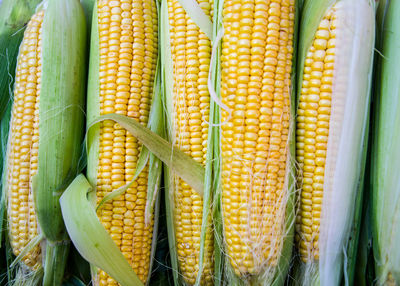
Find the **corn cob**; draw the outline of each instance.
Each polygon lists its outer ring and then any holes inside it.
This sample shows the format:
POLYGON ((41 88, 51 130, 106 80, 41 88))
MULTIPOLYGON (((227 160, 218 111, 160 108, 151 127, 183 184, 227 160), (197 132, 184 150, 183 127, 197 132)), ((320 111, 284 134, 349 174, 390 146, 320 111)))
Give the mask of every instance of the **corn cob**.
MULTIPOLYGON (((39 117, 39 105, 41 82, 42 61, 41 56, 42 42, 40 38, 42 24, 44 15, 43 10, 32 16, 28 24, 20 50, 18 59, 14 95, 14 104, 12 112, 11 131, 9 149, 7 160, 8 164, 7 168, 8 194, 8 218, 9 216, 10 241, 14 254, 18 255, 27 244, 31 240, 38 234, 36 213, 34 208, 33 195, 31 189, 31 177, 37 173, 37 163, 39 131, 38 125, 39 117)), ((23 262, 28 266, 36 268, 40 265, 40 247, 36 246, 30 253, 23 258, 23 262)))
POLYGON ((18 256, 29 243, 39 234, 44 236, 45 241, 42 245, 46 251, 42 260, 40 245, 36 245, 22 258, 22 262, 32 270, 36 270, 43 265, 44 271, 43 285, 61 284, 69 245, 67 241, 58 201, 64 186, 68 182, 70 174, 76 172, 80 151, 80 142, 82 138, 83 116, 82 108, 83 102, 85 41, 85 24, 82 8, 77 0, 43 2, 29 21, 18 55, 10 131, 4 177, 4 190, 7 196, 9 235, 13 253, 18 256))
MULTIPOLYGON (((101 0, 97 2, 96 21, 93 21, 91 58, 96 57, 98 66, 90 65, 90 76, 98 79, 99 93, 89 91, 88 106, 88 123, 98 115, 113 113, 124 115, 135 119, 143 125, 147 125, 149 114, 157 57, 158 29, 157 10, 156 1, 150 0, 130 1, 132 0, 111 1, 101 0), (98 106, 90 104, 94 101, 98 106), (93 46, 93 39, 97 42, 93 46)), ((149 224, 145 224, 145 209, 147 193, 147 186, 148 166, 141 173, 139 177, 125 193, 114 199, 105 203, 103 207, 98 210, 98 216, 101 222, 132 267, 140 279, 145 283, 149 274, 150 260, 150 251, 152 242, 153 226, 153 219, 149 224)), ((137 139, 128 133, 118 124, 111 121, 105 121, 101 123, 98 141, 99 146, 98 150, 92 150, 90 156, 95 156, 94 160, 88 160, 88 175, 92 185, 96 186, 96 194, 98 203, 110 192, 130 182, 134 176, 141 147, 137 139)), ((117 285, 116 281, 100 269, 94 276, 94 285, 117 285)))
POLYGON ((236 274, 243 277, 258 274, 264 268, 274 268, 278 263, 281 253, 285 231, 286 204, 289 196, 288 187, 289 158, 288 154, 289 128, 291 117, 291 101, 290 97, 295 13, 295 0, 272 1, 230 0, 224 1, 223 14, 223 24, 225 32, 222 42, 221 72, 221 92, 222 102, 231 110, 222 110, 222 199, 224 227, 227 255, 236 274))
MULTIPOLYGON (((298 215, 296 221, 296 239, 301 259, 305 268, 302 279, 303 285, 322 284, 336 285, 341 278, 342 253, 351 234, 350 229, 353 220, 358 184, 364 164, 363 153, 366 125, 368 115, 370 78, 372 61, 372 50, 374 39, 373 1, 347 1, 317 1, 306 2, 304 9, 305 16, 303 25, 304 29, 300 45, 301 66, 300 71, 299 100, 297 114, 296 147, 296 157, 298 164, 298 186, 301 191, 298 204, 298 215)), ((346 255, 349 255, 350 249, 346 249, 346 255)))
MULTIPOLYGON (((206 160, 210 101, 207 83, 211 52, 211 42, 193 21, 177 0, 168 0, 168 14, 169 20, 171 53, 173 64, 173 76, 174 80, 173 93, 173 133, 176 138, 172 139, 176 146, 200 163, 204 165, 206 160)), ((176 176, 174 190, 174 220, 177 252, 180 271, 188 285, 194 285, 199 271, 199 261, 200 241, 203 207, 203 200, 198 193, 180 178, 176 176)), ((214 242, 211 224, 211 216, 208 216, 208 227, 206 232, 203 276, 201 280, 202 285, 211 285, 213 280, 213 246, 214 242)), ((208 0, 199 0, 198 4, 206 15, 210 16, 213 10, 211 4, 208 0)))
POLYGON ((318 28, 312 45, 306 58, 297 121, 297 142, 296 157, 302 172, 302 176, 301 207, 299 213, 299 228, 301 239, 299 243, 302 260, 305 262, 309 259, 319 259, 319 250, 318 243, 323 192, 326 156, 329 130, 329 124, 331 109, 332 83, 335 63, 335 54, 337 18, 334 8, 325 15, 318 28))

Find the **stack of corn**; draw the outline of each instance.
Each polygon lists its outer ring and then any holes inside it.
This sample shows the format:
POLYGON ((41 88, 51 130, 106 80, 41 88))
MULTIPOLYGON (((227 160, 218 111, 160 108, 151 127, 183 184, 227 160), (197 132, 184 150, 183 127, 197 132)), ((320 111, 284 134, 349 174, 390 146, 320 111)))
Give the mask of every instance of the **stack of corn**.
POLYGON ((374 1, 360 0, 325 1, 315 0, 306 2, 303 12, 300 47, 299 97, 296 138, 296 159, 299 164, 298 185, 301 190, 297 220, 297 240, 303 268, 302 285, 310 285, 314 283, 326 285, 338 285, 340 281, 344 255, 353 256, 352 249, 346 249, 352 224, 359 181, 365 160, 363 148, 366 141, 366 132, 369 107, 369 96, 374 38, 374 1))
POLYGON ((82 107, 84 98, 85 52, 85 24, 82 8, 77 0, 54 0, 40 4, 29 22, 19 52, 17 64, 9 139, 7 150, 3 190, 7 197, 8 226, 11 246, 15 255, 23 254, 22 263, 31 270, 37 270, 44 266, 44 285, 61 285, 68 248, 58 200, 71 176, 75 173, 80 154, 80 143, 82 139, 83 117, 82 107), (26 250, 27 244, 33 241, 39 242, 38 237, 44 237, 43 252, 38 244, 26 250))
MULTIPOLYGON (((88 125, 100 115, 115 113, 133 118, 142 124, 147 126, 152 98, 154 78, 157 60, 158 48, 158 27, 157 6, 155 0, 99 0, 96 4, 92 29, 92 39, 88 99, 88 125)), ((99 219, 108 232, 139 278, 144 283, 148 280, 149 274, 154 220, 145 224, 145 209, 147 193, 148 166, 140 174, 138 178, 123 194, 104 204, 97 212, 99 219)), ((104 197, 113 191, 131 182, 133 178, 137 167, 141 144, 121 126, 113 121, 106 120, 100 123, 99 132, 93 141, 96 148, 89 149, 88 172, 88 177, 91 184, 96 187, 97 203, 101 202, 104 197)), ((117 282, 101 269, 93 273, 93 285, 117 285, 117 282)))

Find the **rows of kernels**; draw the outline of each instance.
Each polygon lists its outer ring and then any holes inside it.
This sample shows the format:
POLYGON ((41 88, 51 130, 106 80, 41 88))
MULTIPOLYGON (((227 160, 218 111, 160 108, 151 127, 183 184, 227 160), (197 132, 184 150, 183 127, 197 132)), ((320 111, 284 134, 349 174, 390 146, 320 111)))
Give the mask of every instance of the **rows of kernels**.
POLYGON ((223 14, 225 32, 222 45, 222 69, 221 94, 223 102, 231 109, 231 114, 224 110, 222 112, 222 145, 223 167, 222 171, 223 189, 223 205, 225 236, 228 254, 237 275, 254 274, 266 263, 274 267, 278 258, 284 224, 284 203, 286 194, 284 191, 290 107, 290 78, 293 50, 294 0, 270 1, 231 0, 225 1, 223 14))
MULTIPOLYGON (((38 138, 39 102, 41 75, 41 28, 45 11, 40 11, 34 15, 28 24, 20 50, 18 61, 14 94, 14 103, 12 113, 12 119, 8 157, 8 183, 9 211, 8 211, 10 231, 10 241, 15 255, 18 255, 27 244, 37 235, 38 231, 31 186, 31 178, 36 173, 37 167, 38 138)), ((21 260, 29 267, 37 268, 40 264, 40 247, 37 246, 21 260)))
POLYGON ((332 88, 335 48, 335 12, 329 11, 320 23, 315 35, 315 38, 305 60, 304 73, 297 120, 297 149, 296 154, 300 169, 300 184, 301 190, 299 215, 297 219, 297 227, 300 252, 303 261, 319 260, 319 251, 318 242, 323 193, 326 154, 329 131, 329 124, 331 105, 332 88))
MULTIPOLYGON (((100 114, 115 113, 130 116, 146 126, 148 120, 157 54, 157 15, 156 4, 152 0, 134 1, 130 0, 112 1, 98 1, 100 61, 100 114)), ((101 221, 140 279, 145 282, 148 276, 152 236, 153 220, 146 226, 144 220, 144 212, 147 194, 147 178, 148 172, 147 167, 142 172, 139 177, 124 194, 105 204, 98 214, 101 221)), ((110 192, 128 183, 133 179, 141 147, 136 138, 129 134, 120 125, 110 121, 104 121, 101 126, 98 175, 97 186, 97 197, 98 203, 110 192)), ((117 283, 103 271, 99 271, 99 285, 116 285, 117 283)))
MULTIPOLYGON (((210 41, 205 34, 201 32, 197 26, 186 13, 178 1, 168 1, 168 9, 170 28, 170 38, 174 77, 174 108, 173 112, 174 122, 175 144, 183 151, 192 157, 198 162, 204 164, 206 158, 209 112, 209 96, 207 82, 211 52, 210 41)), ((200 237, 201 231, 203 200, 188 184, 176 177, 175 196, 174 200, 175 204, 174 216, 178 258, 181 272, 186 282, 194 285, 198 274, 199 268, 200 237)), ((209 226, 206 233, 203 275, 201 280, 202 284, 207 285, 212 283, 213 255, 213 237, 211 225, 211 215, 208 219, 209 226)), ((208 0, 199 0, 199 5, 208 16, 212 8, 208 0)))

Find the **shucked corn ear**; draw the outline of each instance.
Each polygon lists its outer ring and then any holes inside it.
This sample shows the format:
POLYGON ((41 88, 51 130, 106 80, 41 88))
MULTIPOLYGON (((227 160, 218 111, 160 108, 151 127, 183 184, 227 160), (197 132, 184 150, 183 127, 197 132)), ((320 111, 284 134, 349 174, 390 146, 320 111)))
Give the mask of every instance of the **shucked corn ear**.
POLYGON ((45 241, 43 251, 38 244, 22 258, 23 263, 34 271, 43 265, 45 272, 44 285, 57 285, 61 284, 68 248, 68 242, 61 215, 59 204, 59 199, 65 187, 76 173, 81 149, 80 143, 82 139, 85 62, 85 22, 82 8, 77 0, 52 0, 43 2, 29 22, 19 51, 14 90, 14 99, 4 175, 4 191, 7 197, 7 212, 10 242, 15 255, 19 255, 31 240, 39 235, 44 235, 45 241), (42 257, 44 252, 47 257, 42 257))
POLYGON ((286 252, 290 245, 285 244, 286 239, 292 240, 290 219, 293 219, 291 202, 293 191, 290 144, 293 131, 293 96, 292 68, 295 37, 295 14, 298 3, 294 0, 269 1, 229 0, 224 2, 222 15, 224 35, 222 39, 221 69, 221 98, 226 107, 221 108, 222 208, 225 248, 229 263, 235 274, 243 279, 251 279, 258 276, 263 277, 262 283, 272 283, 280 271, 287 266, 289 258, 286 252), (285 259, 285 267, 280 264, 285 259))
MULTIPOLYGON (((90 125, 98 116, 113 113, 124 115, 133 118, 142 124, 147 125, 152 97, 154 77, 156 68, 158 49, 158 26, 157 5, 155 0, 100 0, 96 2, 92 27, 91 57, 88 96, 88 124, 90 125)), ((145 210, 147 191, 148 165, 137 179, 123 194, 104 204, 97 212, 99 219, 110 235, 137 275, 143 283, 147 281, 149 274, 154 218, 146 225, 145 220, 145 210)), ((97 204, 108 194, 131 181, 136 171, 141 145, 137 139, 114 121, 107 120, 100 123, 92 142, 94 147, 89 150, 88 169, 88 178, 91 184, 96 187, 97 204)), ((117 285, 117 282, 101 269, 93 273, 93 285, 117 285)))
MULTIPOLYGON (((211 54, 211 41, 207 36, 197 25, 177 0, 167 0, 168 10, 169 32, 168 38, 171 51, 173 82, 173 91, 171 100, 173 105, 172 116, 172 123, 169 127, 172 135, 170 139, 177 147, 203 165, 206 163, 210 104, 210 97, 208 89, 208 78, 211 54)), ((201 234, 203 215, 203 200, 200 194, 179 177, 174 175, 172 188, 173 206, 174 233, 176 241, 177 254, 180 272, 185 282, 189 285, 194 285, 199 273, 200 262, 203 258, 203 266, 201 280, 201 285, 212 285, 214 262, 213 254, 214 244, 213 230, 211 222, 211 214, 207 218, 207 226, 205 240, 201 241, 201 234), (200 256, 200 246, 204 242, 204 254, 202 259, 200 256)), ((198 4, 203 13, 211 20, 213 11, 213 2, 208 0, 199 0, 198 4)))
POLYGON ((399 90, 400 79, 397 71, 400 63, 399 51, 400 41, 399 25, 400 1, 386 1, 385 14, 383 25, 382 41, 378 59, 378 71, 376 75, 377 86, 374 109, 375 113, 374 129, 372 141, 373 145, 372 161, 371 163, 373 183, 372 208, 373 244, 375 263, 375 268, 377 275, 377 285, 400 285, 400 253, 396 243, 400 237, 398 224, 399 212, 399 195, 400 197, 398 166, 396 162, 400 159, 399 147, 400 141, 397 130, 400 123, 398 115, 400 111, 399 90))
POLYGON ((371 74, 374 40, 374 1, 362 0, 323 1, 315 0, 305 2, 300 34, 299 99, 297 113, 296 148, 296 157, 298 164, 298 187, 300 191, 296 224, 296 239, 302 263, 301 267, 303 271, 301 279, 303 285, 340 285, 344 256, 348 254, 347 246, 353 219, 359 181, 363 167, 363 146, 366 139, 366 126, 368 117, 371 74))

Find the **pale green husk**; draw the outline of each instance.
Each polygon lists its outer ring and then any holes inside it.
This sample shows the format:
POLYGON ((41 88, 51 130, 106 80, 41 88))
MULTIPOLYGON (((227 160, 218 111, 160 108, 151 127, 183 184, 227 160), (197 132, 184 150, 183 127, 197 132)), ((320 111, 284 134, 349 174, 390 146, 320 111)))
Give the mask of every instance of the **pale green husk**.
POLYGON ((325 173, 324 194, 322 209, 319 241, 320 249, 320 260, 306 263, 299 262, 295 272, 296 285, 337 285, 341 282, 345 285, 352 285, 353 281, 360 224, 363 183, 368 137, 369 107, 369 99, 372 71, 374 35, 374 11, 375 5, 374 1, 364 0, 306 0, 304 4, 300 32, 298 67, 298 100, 301 92, 305 58, 314 38, 315 33, 321 20, 327 11, 334 5, 343 5, 345 13, 341 12, 338 21, 336 48, 334 83, 332 97, 332 106, 325 173))
POLYGON ((61 204, 65 223, 69 234, 75 246, 83 257, 90 262, 105 271, 115 279, 123 286, 134 285, 143 285, 129 264, 98 219, 95 209, 96 196, 92 187, 83 175, 79 175, 68 188, 61 198, 60 202, 61 204))
POLYGON ((43 285, 59 285, 63 275, 69 246, 69 242, 62 218, 59 200, 62 193, 77 173, 77 165, 81 152, 80 145, 83 137, 84 101, 84 85, 86 54, 86 25, 82 8, 77 0, 51 0, 44 4, 46 10, 42 26, 42 85, 39 109, 39 133, 38 168, 37 173, 32 180, 32 187, 36 211, 41 232, 46 236, 44 270, 44 278, 43 285))
POLYGON ((399 226, 400 212, 400 186, 397 162, 400 158, 400 135, 397 131, 400 121, 400 76, 398 72, 400 61, 399 53, 400 45, 399 21, 400 1, 385 1, 385 7, 380 11, 386 11, 382 27, 381 46, 378 57, 378 66, 379 72, 376 73, 376 82, 377 80, 374 131, 372 154, 372 212, 373 246, 377 278, 377 285, 383 285, 387 282, 389 273, 396 284, 400 284, 400 254, 398 243, 400 236, 399 226))

